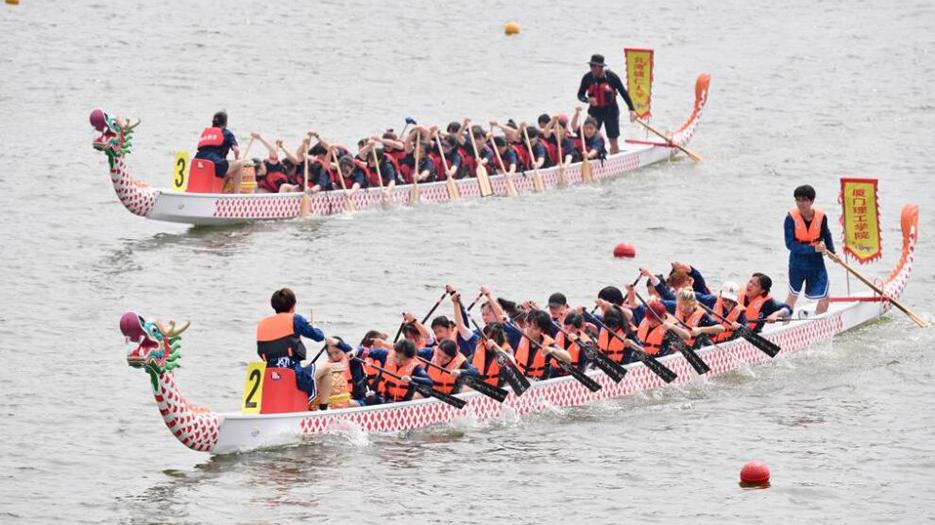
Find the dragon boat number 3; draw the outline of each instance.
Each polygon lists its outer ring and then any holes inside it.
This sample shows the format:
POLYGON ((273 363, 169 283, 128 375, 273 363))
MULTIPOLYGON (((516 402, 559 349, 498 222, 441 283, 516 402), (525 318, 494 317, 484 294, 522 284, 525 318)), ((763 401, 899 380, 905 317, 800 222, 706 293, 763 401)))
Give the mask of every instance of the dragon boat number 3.
MULTIPOLYGON (((480 198, 482 194, 477 177, 467 177, 454 181, 457 191, 449 192, 448 180, 420 184, 414 198, 410 185, 397 185, 393 191, 378 187, 365 188, 348 197, 341 189, 311 194, 305 199, 303 193, 250 193, 230 194, 220 193, 221 185, 204 159, 186 160, 184 171, 180 166, 178 156, 173 168, 171 189, 153 188, 133 178, 128 169, 126 159, 132 149, 132 139, 136 123, 128 123, 118 117, 112 117, 99 108, 91 112, 91 123, 101 134, 93 143, 94 148, 106 154, 110 168, 111 182, 120 201, 131 213, 150 219, 198 225, 220 225, 266 220, 287 219, 301 217, 303 200, 307 201, 309 216, 325 216, 342 213, 350 209, 362 209, 396 205, 408 205, 420 202, 448 202, 453 194, 465 198, 480 198)), ((672 133, 670 140, 627 140, 619 153, 591 163, 591 180, 598 181, 608 179, 671 158, 691 141, 699 125, 703 110, 707 102, 710 76, 705 72, 696 79, 694 107, 686 121, 672 133)), ((488 177, 494 195, 507 196, 509 187, 519 192, 533 192, 541 179, 544 190, 590 182, 582 174, 581 162, 565 166, 538 170, 538 176, 528 173, 515 174, 508 181, 502 174, 488 177)))
POLYGON ((189 171, 190 157, 188 151, 177 151, 175 155, 175 161, 173 165, 172 181, 173 183, 172 190, 176 192, 183 192, 187 191, 189 178, 189 171))
MULTIPOLYGON (((449 422, 462 417, 483 420, 520 416, 552 407, 568 407, 665 387, 666 383, 640 361, 624 365, 628 372, 621 382, 616 382, 598 369, 586 373, 603 388, 593 392, 569 375, 535 382, 519 396, 511 392, 501 402, 473 391, 456 394, 467 403, 459 409, 433 398, 366 407, 357 407, 309 412, 305 394, 296 387, 294 372, 290 369, 266 367, 263 363, 249 364, 241 412, 218 413, 189 403, 176 386, 173 370, 179 366, 181 335, 189 323, 177 328, 173 322, 167 328, 157 321, 146 321, 135 312, 128 312, 120 319, 120 330, 133 343, 127 353, 127 365, 145 370, 149 376, 155 401, 167 427, 178 440, 193 450, 212 453, 226 453, 298 443, 307 435, 353 429, 376 432, 409 430, 449 422)), ((833 302, 829 311, 806 322, 768 326, 761 335, 781 347, 781 354, 793 353, 878 318, 890 309, 891 303, 870 291, 833 302)), ((918 233, 918 206, 908 205, 903 208, 901 219, 903 238, 902 253, 897 265, 882 282, 882 290, 887 297, 897 301, 907 284, 912 270, 918 233)), ((699 349, 697 353, 711 369, 706 375, 717 375, 742 367, 767 361, 770 357, 742 338, 699 349)), ((686 384, 698 377, 682 353, 674 353, 657 359, 677 375, 671 384, 686 384)))

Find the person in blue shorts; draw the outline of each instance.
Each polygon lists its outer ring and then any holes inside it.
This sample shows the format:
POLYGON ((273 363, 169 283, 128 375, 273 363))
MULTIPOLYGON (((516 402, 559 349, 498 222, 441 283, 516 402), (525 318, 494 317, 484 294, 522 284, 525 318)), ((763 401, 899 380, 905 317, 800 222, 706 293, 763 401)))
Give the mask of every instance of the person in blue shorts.
POLYGON ((786 247, 790 250, 789 265, 789 294, 786 302, 793 310, 804 283, 804 292, 807 299, 819 301, 814 314, 818 315, 827 311, 829 304, 828 296, 829 282, 824 260, 825 251, 835 252, 826 214, 813 206, 816 195, 814 188, 809 185, 798 186, 794 191, 796 207, 790 210, 785 219, 784 227, 786 247))

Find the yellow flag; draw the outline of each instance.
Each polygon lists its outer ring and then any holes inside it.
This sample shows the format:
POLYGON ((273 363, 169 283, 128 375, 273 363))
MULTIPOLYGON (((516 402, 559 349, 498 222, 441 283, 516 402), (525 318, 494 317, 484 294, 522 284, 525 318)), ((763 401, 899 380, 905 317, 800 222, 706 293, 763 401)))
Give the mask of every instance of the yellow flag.
POLYGON ((264 362, 250 362, 248 366, 242 404, 242 414, 259 414, 261 410, 261 405, 266 365, 264 362))
POLYGON ((651 96, 653 77, 653 49, 645 49, 625 48, 625 52, 627 71, 627 90, 634 105, 637 116, 643 119, 651 116, 651 96))
POLYGON ((873 179, 842 178, 840 200, 843 206, 844 250, 863 265, 880 257, 882 252, 877 193, 878 179, 873 179))
POLYGON ((178 192, 185 192, 187 189, 189 178, 189 153, 186 151, 177 151, 175 157, 175 162, 173 166, 172 181, 172 190, 178 192))

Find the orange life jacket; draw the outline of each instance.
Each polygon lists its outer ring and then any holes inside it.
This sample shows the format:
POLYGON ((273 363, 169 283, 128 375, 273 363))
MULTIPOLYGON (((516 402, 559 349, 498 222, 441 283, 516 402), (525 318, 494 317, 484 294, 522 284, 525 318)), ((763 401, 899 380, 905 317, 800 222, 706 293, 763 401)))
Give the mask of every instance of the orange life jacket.
POLYGON ((813 217, 808 227, 806 227, 805 220, 797 208, 793 208, 789 213, 793 220, 794 224, 794 237, 797 242, 810 245, 816 244, 821 238, 822 223, 825 215, 821 210, 813 207, 813 217))
POLYGON ((650 331, 650 322, 648 317, 644 317, 637 330, 637 335, 643 347, 646 354, 652 355, 656 355, 660 353, 666 329, 664 325, 660 323, 650 331))
MULTIPOLYGON (((427 368, 427 372, 433 383, 433 389, 446 394, 451 394, 454 390, 456 378, 450 374, 431 366, 427 368)), ((459 369, 466 360, 465 356, 459 352, 452 358, 448 364, 442 366, 438 355, 439 351, 436 349, 432 359, 433 363, 448 370, 452 370, 459 369)))
POLYGON ((734 332, 732 324, 736 322, 741 314, 745 312, 745 307, 741 304, 743 300, 742 296, 738 297, 739 301, 731 311, 725 314, 724 309, 724 301, 719 295, 714 306, 713 311, 718 315, 726 318, 726 321, 720 320, 720 318, 716 319, 726 330, 718 334, 713 339, 715 343, 727 341, 733 338, 734 332))
MULTIPOLYGON (((523 336, 515 354, 515 359, 520 370, 528 377, 540 379, 545 376, 547 366, 544 355, 538 351, 538 346, 534 349, 530 348, 531 344, 526 337, 523 336)), ((540 345, 544 346, 548 346, 552 344, 552 339, 544 335, 540 345)))
POLYGON ((581 354, 581 350, 577 342, 566 341, 566 335, 562 332, 558 332, 555 339, 555 345, 565 349, 570 355, 572 360, 571 365, 577 368, 580 364, 581 354))
POLYGON ((472 364, 478 371, 483 381, 493 386, 499 386, 500 382, 499 371, 500 373, 500 365, 497 359, 497 354, 494 352, 488 354, 485 348, 481 342, 479 346, 475 351, 472 357, 472 364))
POLYGON ((333 409, 350 407, 351 397, 351 393, 353 389, 353 382, 349 364, 345 355, 340 362, 331 362, 331 368, 333 381, 331 394, 329 398, 329 407, 333 409))
MULTIPOLYGON (((622 363, 626 348, 623 342, 617 338, 612 336, 606 328, 601 328, 598 337, 598 348, 612 360, 617 363, 622 363)), ((614 332, 625 339, 625 333, 623 329, 618 329, 614 332)))
POLYGON ((295 333, 294 324, 294 313, 281 313, 261 319, 256 328, 257 352, 265 361, 272 362, 283 357, 300 357, 305 355, 305 349, 299 335, 295 333))
POLYGON ((768 295, 762 295, 755 298, 747 303, 745 309, 746 317, 748 322, 748 326, 751 330, 755 330, 758 323, 758 319, 760 315, 760 312, 764 304, 772 298, 768 295))
MULTIPOLYGON (((412 389, 410 385, 405 383, 400 379, 384 374, 383 379, 380 385, 380 391, 386 401, 395 402, 411 399, 412 389)), ((400 366, 395 360, 388 360, 384 368, 389 372, 399 376, 407 376, 411 377, 418 364, 414 357, 405 365, 400 366)))
POLYGON ((214 147, 221 146, 224 142, 223 129, 219 127, 210 127, 204 129, 201 133, 197 148, 200 149, 206 147, 214 147))
MULTIPOLYGON (((688 316, 683 315, 680 309, 676 308, 676 318, 690 328, 698 327, 701 320, 705 313, 703 309, 696 307, 696 309, 688 316)), ((694 346, 696 338, 692 337, 684 341, 690 349, 694 346)))

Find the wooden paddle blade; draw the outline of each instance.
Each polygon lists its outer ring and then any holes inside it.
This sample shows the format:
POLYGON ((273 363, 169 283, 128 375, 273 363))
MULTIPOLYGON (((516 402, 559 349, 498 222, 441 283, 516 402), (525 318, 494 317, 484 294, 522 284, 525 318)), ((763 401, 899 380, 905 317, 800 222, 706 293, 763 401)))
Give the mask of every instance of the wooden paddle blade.
POLYGON ((592 168, 589 160, 583 160, 581 166, 581 177, 582 181, 588 183, 593 181, 592 168))
POLYGON ((444 402, 458 409, 462 409, 467 403, 465 400, 443 393, 437 391, 428 386, 417 383, 412 383, 416 391, 425 397, 432 397, 444 402))
POLYGON ((478 160, 476 175, 481 197, 485 197, 493 195, 493 190, 489 179, 489 175, 486 169, 478 160))
POLYGON ((460 194, 458 186, 453 177, 447 177, 447 187, 450 201, 456 201, 460 200, 460 194))
POLYGON ((541 192, 545 190, 544 182, 542 178, 540 173, 536 170, 533 176, 533 181, 534 191, 541 192))
POLYGON ((304 193, 300 204, 299 217, 308 217, 311 212, 311 200, 308 194, 304 193))
POLYGON ((643 364, 666 383, 670 383, 678 376, 675 372, 668 368, 660 362, 653 356, 643 353, 639 355, 643 364))
POLYGON ((420 191, 418 185, 414 183, 410 188, 409 201, 410 205, 418 203, 420 200, 420 191))
POLYGON ((781 350, 780 346, 768 340, 762 336, 754 332, 746 326, 742 326, 738 332, 742 337, 758 349, 762 351, 772 358, 776 356, 781 350))
POLYGON ((684 356, 686 360, 699 375, 707 373, 710 369, 701 359, 694 350, 688 347, 682 339, 668 331, 667 336, 671 345, 684 356))
POLYGON ((566 363, 555 359, 559 364, 559 368, 569 374, 591 391, 594 392, 601 390, 602 386, 589 376, 577 368, 566 363))
POLYGON ((491 385, 476 377, 471 375, 465 375, 465 384, 478 392, 499 402, 503 402, 508 394, 509 392, 502 388, 491 385))
POLYGON ((564 163, 560 163, 558 169, 558 187, 566 187, 569 183, 567 177, 565 173, 565 168, 564 163))
POLYGON ((585 345, 584 348, 585 355, 601 370, 616 383, 621 382, 628 370, 615 362, 592 345, 585 345))

